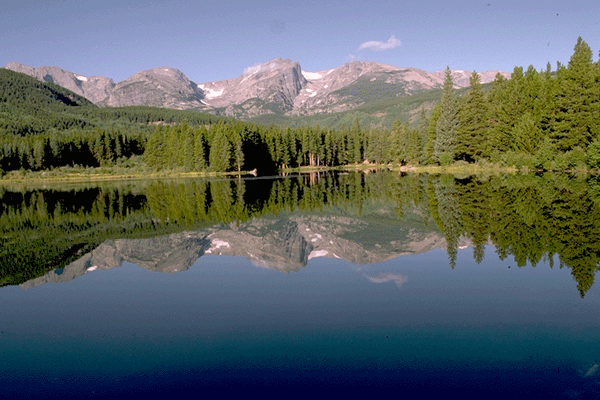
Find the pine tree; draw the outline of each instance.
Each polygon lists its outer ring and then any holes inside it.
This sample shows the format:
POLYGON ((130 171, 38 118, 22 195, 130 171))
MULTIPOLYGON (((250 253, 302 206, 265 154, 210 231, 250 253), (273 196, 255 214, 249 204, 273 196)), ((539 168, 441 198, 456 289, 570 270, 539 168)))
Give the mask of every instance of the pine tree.
POLYGON ((460 126, 457 132, 457 136, 455 150, 456 158, 471 162, 476 161, 487 155, 486 146, 487 139, 486 135, 488 130, 487 119, 487 111, 485 94, 481 86, 479 73, 473 72, 470 78, 470 89, 464 100, 459 114, 460 126))
POLYGON ((434 146, 433 157, 435 161, 445 163, 451 161, 454 157, 454 153, 456 141, 456 136, 459 125, 458 114, 458 103, 455 92, 450 68, 448 66, 445 71, 445 78, 442 97, 440 104, 441 104, 440 116, 436 125, 436 136, 434 146))
POLYGON ((224 172, 229 170, 231 166, 232 147, 227 134, 227 127, 223 124, 219 124, 214 126, 213 125, 210 144, 209 165, 211 170, 217 172, 224 172))
POLYGON ((352 161, 354 163, 358 163, 362 162, 364 157, 363 154, 363 135, 358 118, 354 118, 350 131, 350 138, 352 141, 352 150, 353 148, 352 161))
POLYGON ((389 160, 395 163, 401 163, 402 158, 403 160, 405 142, 403 136, 403 127, 401 121, 398 119, 394 121, 389 137, 388 154, 389 160))
POLYGON ((489 153, 493 155, 499 153, 503 153, 511 149, 512 145, 511 132, 515 123, 520 119, 523 112, 523 79, 524 79, 522 67, 515 67, 511 75, 511 79, 507 80, 498 73, 489 94, 489 116, 491 127, 490 133, 489 153))
POLYGON ((208 134, 207 129, 203 126, 194 130, 194 152, 193 150, 194 168, 197 170, 204 170, 206 167, 206 155, 207 149, 206 138, 208 134))
POLYGON ((441 113, 441 105, 439 102, 433 109, 429 118, 428 123, 425 144, 423 154, 424 152, 424 158, 426 163, 430 164, 434 164, 436 160, 434 156, 434 152, 436 135, 436 128, 439 117, 441 113))
POLYGON ((579 146, 585 148, 600 134, 600 99, 598 95, 599 74, 597 66, 592 60, 592 52, 588 44, 580 36, 574 48, 574 52, 566 68, 562 68, 557 72, 558 88, 554 101, 554 107, 551 120, 551 137, 559 151, 567 151, 579 146))
POLYGON ((427 158, 425 153, 425 149, 427 144, 427 140, 428 126, 429 123, 425 109, 423 108, 421 111, 418 129, 419 139, 420 139, 419 150, 419 163, 427 163, 427 158))

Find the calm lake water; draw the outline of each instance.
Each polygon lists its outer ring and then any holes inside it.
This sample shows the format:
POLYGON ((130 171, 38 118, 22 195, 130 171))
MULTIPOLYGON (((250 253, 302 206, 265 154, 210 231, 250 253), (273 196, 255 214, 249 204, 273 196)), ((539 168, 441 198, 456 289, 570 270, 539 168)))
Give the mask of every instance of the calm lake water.
POLYGON ((296 393, 391 393, 410 397, 454 393, 465 398, 600 398, 600 289, 593 282, 600 254, 596 214, 600 212, 595 178, 559 175, 483 177, 401 176, 383 172, 371 174, 327 175, 254 180, 159 182, 63 189, 6 188, 2 193, 0 303, 0 381, 5 398, 134 398, 157 394, 194 395, 217 389, 222 393, 258 393, 269 396, 296 393))

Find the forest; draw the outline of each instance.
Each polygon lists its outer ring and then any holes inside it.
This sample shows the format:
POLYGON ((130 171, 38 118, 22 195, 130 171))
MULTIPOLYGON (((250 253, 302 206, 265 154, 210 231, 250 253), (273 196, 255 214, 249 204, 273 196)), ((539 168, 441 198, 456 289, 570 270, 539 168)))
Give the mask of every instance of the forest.
POLYGON ((361 163, 416 165, 447 165, 453 163, 495 164, 544 171, 587 170, 600 168, 600 61, 594 61, 590 46, 580 36, 567 66, 558 62, 554 71, 549 63, 545 70, 515 67, 510 80, 498 75, 487 91, 481 84, 477 73, 473 72, 468 90, 461 95, 455 90, 448 67, 441 98, 433 108, 421 107, 419 121, 413 126, 397 119, 391 127, 377 126, 363 127, 357 119, 351 124, 338 129, 316 126, 294 127, 259 125, 199 112, 141 107, 99 108, 83 98, 55 85, 0 68, 0 169, 4 172, 18 170, 46 170, 64 166, 98 167, 127 162, 128 166, 163 170, 204 171, 224 172, 256 170, 260 173, 272 173, 281 169, 308 166, 338 166, 361 163))

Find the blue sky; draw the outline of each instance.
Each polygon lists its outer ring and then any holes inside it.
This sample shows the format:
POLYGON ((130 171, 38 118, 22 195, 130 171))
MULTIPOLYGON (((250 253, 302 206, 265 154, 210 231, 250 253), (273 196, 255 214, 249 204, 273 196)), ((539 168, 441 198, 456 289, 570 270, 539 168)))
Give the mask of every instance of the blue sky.
POLYGON ((375 61, 402 67, 415 67, 433 71, 446 68, 483 71, 489 69, 512 71, 515 66, 544 68, 549 61, 555 67, 557 60, 567 64, 579 35, 591 46, 596 61, 600 47, 600 2, 585 1, 450 1, 435 0, 395 1, 228 1, 146 1, 4 0, 0 9, 0 67, 13 60, 30 66, 53 65, 84 75, 102 75, 120 81, 143 69, 164 66, 180 69, 196 83, 232 78, 241 75, 245 68, 279 57, 297 60, 305 71, 315 71, 336 67, 354 59, 375 61))

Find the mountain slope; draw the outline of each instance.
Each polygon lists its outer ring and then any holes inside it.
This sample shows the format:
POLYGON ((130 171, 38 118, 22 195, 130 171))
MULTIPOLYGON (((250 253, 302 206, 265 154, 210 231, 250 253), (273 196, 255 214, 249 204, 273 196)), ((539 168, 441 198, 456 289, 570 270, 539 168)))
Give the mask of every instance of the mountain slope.
POLYGON ((69 90, 86 98, 95 104, 107 100, 115 85, 112 79, 98 76, 87 77, 64 70, 58 67, 46 66, 35 68, 14 62, 7 63, 6 68, 14 71, 23 73, 34 77, 41 81, 55 83, 69 90))
POLYGON ((74 126, 81 127, 86 124, 84 112, 97 107, 87 99, 60 86, 49 82, 42 82, 25 74, 12 71, 4 68, 0 68, 0 133, 10 133, 22 136, 32 134, 42 133, 54 128, 61 128, 74 126))
MULTIPOLYGON (((444 79, 444 71, 429 72, 414 68, 403 68, 367 61, 354 61, 335 68, 314 72, 303 71, 298 62, 276 58, 266 63, 247 68, 241 76, 231 79, 195 84, 180 71, 166 66, 138 72, 124 81, 115 84, 110 78, 81 76, 55 67, 33 68, 16 63, 8 63, 7 68, 20 71, 42 80, 54 82, 79 94, 102 106, 116 106, 139 105, 180 109, 202 110, 246 120, 257 117, 270 115, 271 119, 278 120, 277 116, 306 116, 344 112, 375 103, 408 97, 423 92, 440 89, 444 79)), ((470 71, 454 70, 452 74, 457 88, 468 86, 470 71)), ((487 71, 480 74, 483 83, 492 81, 498 71, 487 71)), ((509 73, 499 72, 509 78, 509 73)))

